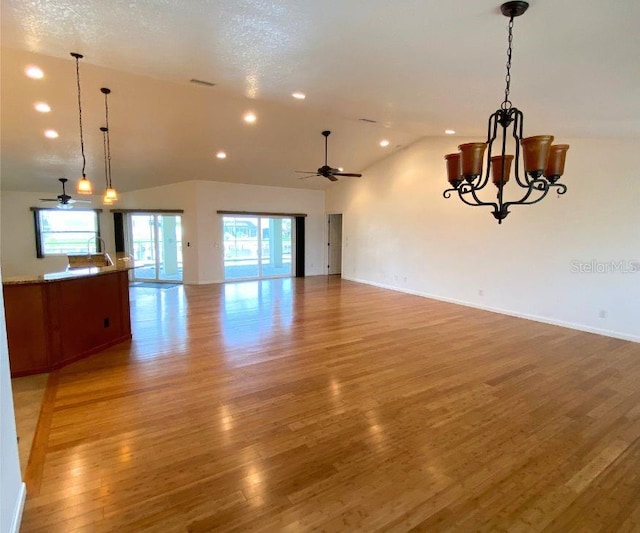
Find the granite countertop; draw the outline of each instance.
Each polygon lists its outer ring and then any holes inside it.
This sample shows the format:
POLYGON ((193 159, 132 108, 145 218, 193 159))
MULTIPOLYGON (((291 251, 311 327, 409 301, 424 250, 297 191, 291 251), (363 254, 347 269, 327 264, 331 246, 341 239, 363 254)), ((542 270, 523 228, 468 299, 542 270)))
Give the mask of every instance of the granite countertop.
POLYGON ((69 269, 59 272, 48 273, 41 275, 15 276, 2 279, 2 284, 7 285, 45 283, 108 274, 121 271, 127 271, 136 267, 131 257, 125 254, 116 254, 115 264, 111 266, 80 268, 69 269))

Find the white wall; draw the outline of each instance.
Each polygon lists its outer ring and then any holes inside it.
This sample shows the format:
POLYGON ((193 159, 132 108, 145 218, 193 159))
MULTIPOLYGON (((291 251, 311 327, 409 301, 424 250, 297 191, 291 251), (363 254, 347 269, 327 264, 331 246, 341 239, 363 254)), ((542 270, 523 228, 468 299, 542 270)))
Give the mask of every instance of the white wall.
MULTIPOLYGON (((7 191, 2 191, 0 196, 1 206, 1 220, 0 245, 2 249, 2 274, 7 277, 26 275, 36 275, 63 270, 67 267, 67 256, 52 256, 40 259, 36 258, 34 218, 30 207, 42 207, 43 203, 38 199, 44 197, 51 197, 53 193, 38 193, 7 191)), ((112 217, 106 207, 101 205, 101 198, 98 196, 84 197, 94 203, 83 205, 84 208, 99 208, 104 209, 100 216, 102 235, 106 242, 108 252, 114 252, 113 227, 112 217)))
POLYGON ((21 518, 26 492, 26 488, 21 479, 17 442, 9 364, 3 296, 0 291, 0 532, 17 532, 21 518))
MULTIPOLYGON (((181 183, 124 193, 115 207, 123 209, 182 209, 183 237, 184 281, 188 284, 223 282, 223 254, 221 217, 215 212, 223 210, 299 213, 306 213, 306 246, 305 261, 306 275, 318 275, 323 273, 326 252, 324 244, 324 191, 269 187, 205 181, 190 181, 181 183)), ((1 195, 1 227, 2 267, 4 276, 35 275, 66 269, 66 256, 36 259, 33 215, 29 207, 43 205, 37 200, 48 193, 35 193, 4 191, 1 195)), ((94 207, 103 209, 101 216, 101 229, 107 244, 107 252, 114 252, 113 219, 108 207, 102 206, 99 197, 93 196, 94 207)))
POLYGON ((323 274, 322 266, 325 260, 324 233, 324 191, 259 186, 205 181, 190 181, 182 183, 124 193, 118 207, 125 209, 183 209, 183 236, 184 282, 193 284, 218 283, 224 280, 223 270, 224 248, 222 242, 222 219, 217 210, 294 213, 306 213, 306 244, 305 263, 306 275, 323 274))
POLYGON ((444 154, 457 151, 457 144, 475 139, 430 138, 420 142, 366 170, 360 180, 343 180, 327 191, 326 212, 343 213, 343 277, 436 298, 633 340, 640 341, 640 273, 574 273, 571 261, 615 261, 640 262, 640 183, 637 176, 640 165, 640 152, 637 140, 572 139, 563 181, 570 189, 561 199, 552 193, 540 203, 532 206, 515 206, 502 225, 498 225, 487 208, 466 206, 456 197, 446 200, 441 193, 447 187, 444 154))

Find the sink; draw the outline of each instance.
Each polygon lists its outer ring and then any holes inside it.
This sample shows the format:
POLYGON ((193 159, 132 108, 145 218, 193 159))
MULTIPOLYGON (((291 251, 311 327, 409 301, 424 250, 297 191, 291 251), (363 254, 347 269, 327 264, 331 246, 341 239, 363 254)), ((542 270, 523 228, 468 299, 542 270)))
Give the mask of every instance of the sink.
POLYGON ((95 267, 100 267, 113 266, 114 263, 108 253, 97 253, 95 254, 90 254, 68 255, 68 269, 95 267))

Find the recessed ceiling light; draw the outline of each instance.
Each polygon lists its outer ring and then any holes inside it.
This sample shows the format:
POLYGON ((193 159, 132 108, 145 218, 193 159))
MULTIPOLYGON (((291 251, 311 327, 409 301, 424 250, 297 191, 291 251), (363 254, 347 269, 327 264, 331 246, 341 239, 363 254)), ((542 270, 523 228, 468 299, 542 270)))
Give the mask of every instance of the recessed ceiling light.
POLYGON ((306 97, 307 96, 303 93, 298 91, 292 93, 292 97, 299 100, 304 100, 306 97))
POLYGON ((41 79, 45 76, 43 72, 40 68, 36 66, 30 65, 25 68, 25 74, 29 77, 35 79, 41 79))
POLYGON ((379 144, 381 147, 385 147, 389 146, 390 142, 389 140, 385 139, 384 139, 380 141, 379 144))
POLYGON ((245 122, 250 123, 255 123, 257 119, 257 116, 252 112, 246 112, 243 118, 245 122))
POLYGON ((455 130, 451 129, 446 129, 445 132, 445 134, 449 135, 453 135, 457 132, 455 130))
POLYGON ((216 157, 219 159, 226 159, 227 155, 226 152, 222 151, 218 151, 220 152, 217 152, 216 157))
POLYGON ((42 113, 47 113, 51 111, 51 109, 49 105, 43 102, 37 102, 34 106, 35 110, 42 113))
POLYGON ((50 129, 44 132, 45 137, 52 139, 58 138, 59 136, 58 132, 54 130, 50 129))

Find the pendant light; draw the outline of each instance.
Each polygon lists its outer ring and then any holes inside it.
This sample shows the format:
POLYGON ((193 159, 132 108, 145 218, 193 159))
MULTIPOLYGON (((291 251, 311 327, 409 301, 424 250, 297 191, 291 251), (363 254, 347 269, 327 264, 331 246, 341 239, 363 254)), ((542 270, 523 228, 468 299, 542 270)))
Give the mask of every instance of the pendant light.
MULTIPOLYGON (((108 153, 107 146, 107 137, 108 127, 100 127, 100 131, 102 132, 103 136, 104 163, 105 172, 105 176, 106 190, 110 189, 109 188, 108 160, 107 153, 108 153)), ((113 205, 113 200, 105 194, 102 199, 103 205, 113 205)))
POLYGON ((448 178, 451 187, 442 194, 449 199, 452 193, 457 193, 462 202, 471 206, 484 206, 492 208, 492 213, 499 223, 509 214, 509 207, 516 205, 531 205, 541 201, 554 188, 559 196, 566 193, 567 187, 558 181, 564 172, 566 154, 569 144, 552 144, 554 138, 551 134, 523 138, 524 114, 513 106, 509 99, 511 76, 511 62, 514 18, 522 16, 530 5, 525 1, 509 1, 501 5, 501 13, 509 19, 506 81, 505 96, 500 108, 490 116, 488 126, 488 137, 486 142, 465 143, 459 146, 459 152, 445 155, 448 178), (512 166, 514 170, 515 181, 511 183, 515 192, 520 188, 521 198, 505 202, 503 191, 509 179, 512 166), (497 201, 483 201, 477 193, 487 185, 490 179, 497 188, 497 201), (509 137, 515 141, 513 149, 515 155, 506 153, 509 137), (491 155, 496 137, 500 137, 497 148, 500 155, 491 155), (487 153, 486 169, 483 174, 483 162, 486 149, 487 153), (520 169, 521 153, 524 173, 520 169))
POLYGON ((76 53, 71 53, 70 55, 75 58, 76 64, 77 92, 78 96, 79 120, 80 141, 82 158, 83 162, 82 169, 82 178, 77 182, 76 193, 81 194, 88 195, 92 194, 92 184, 87 178, 85 173, 86 167, 86 160, 84 148, 81 101, 81 90, 79 68, 79 60, 83 58, 83 55, 76 53))
POLYGON ((103 199, 103 205, 111 205, 119 199, 116 191, 112 184, 111 164, 110 145, 109 117, 108 112, 108 96, 112 91, 108 88, 101 88, 100 91, 104 94, 105 102, 105 129, 102 128, 105 147, 105 169, 106 187, 103 199))

